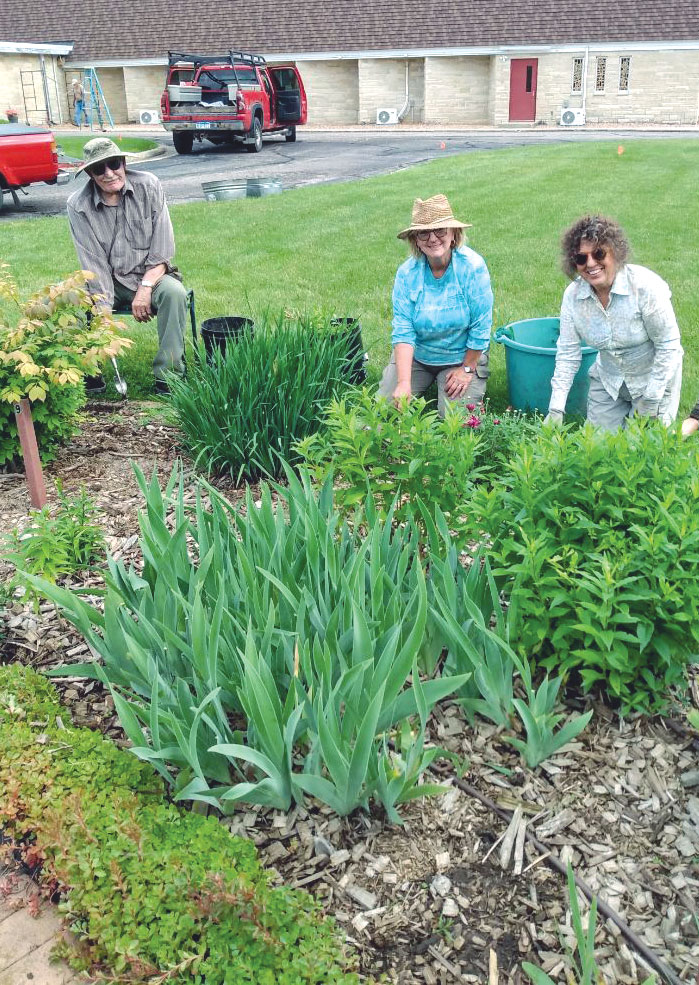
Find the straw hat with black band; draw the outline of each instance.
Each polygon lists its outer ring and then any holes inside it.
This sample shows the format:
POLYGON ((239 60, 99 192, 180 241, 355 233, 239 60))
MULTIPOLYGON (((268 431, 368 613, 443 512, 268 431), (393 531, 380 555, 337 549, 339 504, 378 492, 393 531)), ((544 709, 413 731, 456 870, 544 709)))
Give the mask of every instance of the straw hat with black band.
POLYGON ((83 148, 83 163, 74 171, 74 176, 102 161, 117 157, 121 158, 125 161, 135 156, 125 152, 113 141, 106 137, 97 137, 87 142, 83 148))
POLYGON ((449 228, 460 229, 471 228, 472 224, 464 223, 456 219, 446 196, 442 194, 437 194, 425 200, 415 199, 412 211, 412 221, 410 226, 397 234, 399 239, 407 239, 410 234, 434 229, 449 228))

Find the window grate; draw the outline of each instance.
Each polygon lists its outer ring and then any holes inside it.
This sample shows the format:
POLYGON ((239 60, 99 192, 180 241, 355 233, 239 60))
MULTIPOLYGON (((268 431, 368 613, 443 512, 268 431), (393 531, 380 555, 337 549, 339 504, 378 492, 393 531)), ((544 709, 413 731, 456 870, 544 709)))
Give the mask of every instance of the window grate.
POLYGON ((596 73, 595 90, 598 92, 603 92, 605 88, 607 58, 601 56, 596 58, 596 73))
POLYGON ((571 91, 574 92, 582 92, 584 58, 580 57, 573 58, 572 70, 571 91))
POLYGON ((630 70, 631 56, 620 57, 619 70, 619 91, 624 92, 628 91, 630 82, 630 70))

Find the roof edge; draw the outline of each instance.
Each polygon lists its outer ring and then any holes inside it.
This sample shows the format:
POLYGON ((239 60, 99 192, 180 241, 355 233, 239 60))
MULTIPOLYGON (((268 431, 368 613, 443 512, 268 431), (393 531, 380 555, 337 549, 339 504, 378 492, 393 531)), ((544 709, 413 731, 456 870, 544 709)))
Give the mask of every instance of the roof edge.
MULTIPOLYGON (((699 50, 699 39, 695 40, 624 42, 590 42, 586 41, 544 44, 515 45, 442 47, 438 48, 363 49, 343 51, 333 50, 318 52, 293 51, 289 52, 264 52, 267 61, 309 61, 412 58, 514 55, 524 54, 528 55, 587 51, 593 53, 615 51, 625 52, 644 51, 699 50)), ((92 67, 96 68, 166 66, 168 62, 167 56, 158 56, 150 58, 120 59, 109 58, 92 60, 80 58, 70 59, 70 67, 92 67)), ((0 55, 2 52, 2 42, 0 42, 0 55)))
POLYGON ((45 54, 65 57, 71 53, 74 47, 75 42, 60 42, 48 43, 18 42, 0 41, 0 55, 17 54, 45 54))

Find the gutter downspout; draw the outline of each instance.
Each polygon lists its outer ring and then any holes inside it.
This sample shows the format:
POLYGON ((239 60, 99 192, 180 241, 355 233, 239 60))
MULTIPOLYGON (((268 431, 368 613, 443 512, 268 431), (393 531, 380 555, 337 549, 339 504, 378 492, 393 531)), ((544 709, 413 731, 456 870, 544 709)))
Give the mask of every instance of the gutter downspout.
POLYGON ((398 121, 401 122, 407 113, 411 102, 409 92, 409 60, 405 59, 405 99, 403 105, 398 113, 398 121))
POLYGON ((583 72, 582 106, 584 118, 586 121, 586 109, 587 87, 588 68, 589 58, 589 47, 586 47, 584 55, 583 72))

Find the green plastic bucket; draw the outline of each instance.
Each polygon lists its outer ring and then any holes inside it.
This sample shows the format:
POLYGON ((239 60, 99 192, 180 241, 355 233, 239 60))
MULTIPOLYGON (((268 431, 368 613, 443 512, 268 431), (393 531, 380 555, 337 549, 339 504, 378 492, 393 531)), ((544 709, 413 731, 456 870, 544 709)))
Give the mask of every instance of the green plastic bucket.
MULTIPOLYGON (((551 382, 555 367, 556 348, 560 327, 560 320, 557 316, 521 320, 497 329, 494 337, 495 341, 505 346, 509 402, 516 409, 547 413, 551 395, 551 382)), ((588 372, 597 355, 597 349, 583 345, 581 364, 569 393, 566 405, 566 414, 586 415, 589 382, 588 372)))

